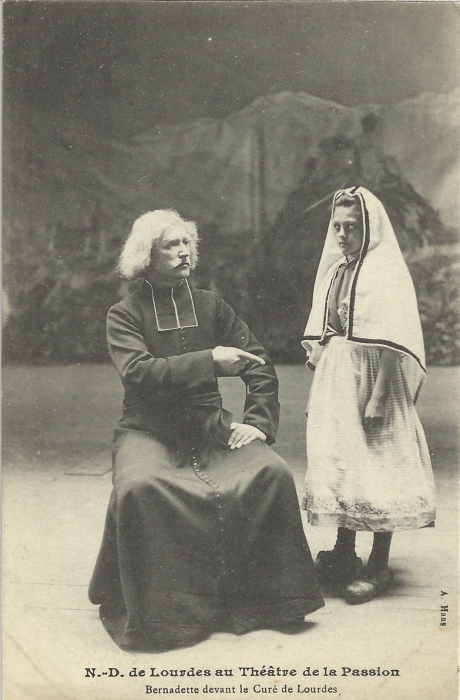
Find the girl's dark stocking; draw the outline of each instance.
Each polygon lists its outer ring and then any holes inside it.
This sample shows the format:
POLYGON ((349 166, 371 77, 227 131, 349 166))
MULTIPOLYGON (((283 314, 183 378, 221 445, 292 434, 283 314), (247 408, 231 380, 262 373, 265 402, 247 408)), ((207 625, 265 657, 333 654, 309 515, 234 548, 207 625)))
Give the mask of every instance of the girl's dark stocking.
POLYGON ((373 545, 366 569, 366 573, 370 576, 377 574, 388 567, 389 554, 393 532, 376 532, 374 535, 373 545))
POLYGON ((337 533, 337 539, 334 547, 334 551, 339 554, 343 556, 355 556, 355 549, 356 531, 347 529, 348 528, 339 527, 337 533))

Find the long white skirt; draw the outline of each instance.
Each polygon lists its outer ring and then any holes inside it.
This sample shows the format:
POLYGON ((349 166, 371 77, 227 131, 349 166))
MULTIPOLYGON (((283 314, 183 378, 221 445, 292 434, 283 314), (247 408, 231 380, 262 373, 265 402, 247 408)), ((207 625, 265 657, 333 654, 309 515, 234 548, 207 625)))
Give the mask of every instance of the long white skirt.
POLYGON ((333 337, 325 348, 316 369, 310 395, 307 424, 307 453, 308 463, 304 496, 302 506, 308 513, 308 522, 313 525, 333 525, 355 530, 366 530, 386 532, 424 527, 435 520, 435 504, 434 481, 429 454, 424 432, 414 406, 400 363, 397 363, 386 404, 383 427, 373 429, 366 433, 363 428, 363 415, 378 373, 381 349, 353 343, 342 337, 333 337))

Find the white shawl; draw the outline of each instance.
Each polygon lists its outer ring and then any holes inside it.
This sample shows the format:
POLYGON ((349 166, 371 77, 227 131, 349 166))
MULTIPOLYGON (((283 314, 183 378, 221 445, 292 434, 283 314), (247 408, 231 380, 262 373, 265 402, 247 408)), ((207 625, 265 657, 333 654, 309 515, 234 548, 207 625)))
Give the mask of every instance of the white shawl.
MULTIPOLYGON (((422 332, 413 282, 401 252, 392 226, 382 203, 367 189, 361 187, 341 190, 334 195, 334 201, 343 193, 357 197, 361 205, 364 235, 358 263, 355 268, 348 301, 349 311, 347 340, 357 343, 391 348, 402 353, 404 370, 413 395, 417 394, 425 371, 425 358, 422 332)), ((344 262, 344 257, 336 242, 331 217, 314 287, 312 307, 302 343, 309 353, 308 364, 314 366, 319 358, 326 332, 330 291, 339 265, 344 262)))

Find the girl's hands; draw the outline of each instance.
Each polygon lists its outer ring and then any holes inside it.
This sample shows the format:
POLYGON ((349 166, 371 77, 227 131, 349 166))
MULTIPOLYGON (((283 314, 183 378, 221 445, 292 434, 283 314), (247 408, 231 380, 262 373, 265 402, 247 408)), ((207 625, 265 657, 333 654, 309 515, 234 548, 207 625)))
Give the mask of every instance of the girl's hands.
POLYGON ((233 431, 228 441, 229 449, 237 449, 254 441, 257 440, 264 442, 266 441, 266 435, 256 427, 248 424, 244 424, 233 422, 230 427, 233 431))
POLYGON ((371 397, 366 406, 363 418, 363 426, 366 433, 373 429, 380 428, 383 426, 386 399, 389 393, 392 379, 398 360, 398 353, 388 348, 383 348, 381 352, 379 368, 371 397))
POLYGON ((385 406, 385 399, 377 399, 371 398, 366 406, 363 419, 363 425, 365 432, 369 432, 370 430, 382 427, 383 425, 385 406))

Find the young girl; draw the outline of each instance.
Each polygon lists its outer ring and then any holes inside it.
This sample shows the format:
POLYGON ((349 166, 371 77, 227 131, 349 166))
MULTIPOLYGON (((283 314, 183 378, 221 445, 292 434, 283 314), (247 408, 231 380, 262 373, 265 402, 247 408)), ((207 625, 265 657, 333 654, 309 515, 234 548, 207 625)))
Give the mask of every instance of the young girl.
POLYGON ((339 191, 334 195, 332 215, 315 283, 312 308, 302 343, 308 352, 307 367, 316 368, 310 394, 307 424, 307 450, 308 464, 303 505, 311 525, 336 525, 338 529, 336 544, 331 551, 319 551, 315 566, 322 581, 345 589, 345 600, 351 604, 367 602, 391 587, 393 577, 387 565, 393 531, 420 528, 432 524, 435 517, 434 481, 425 436, 414 406, 425 373, 423 340, 413 284, 388 217, 381 202, 366 189, 360 187, 339 191), (373 546, 366 568, 355 552, 355 537, 358 530, 374 531, 373 546))

